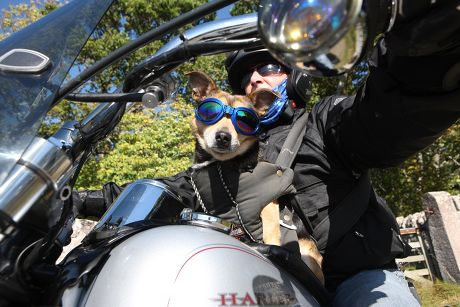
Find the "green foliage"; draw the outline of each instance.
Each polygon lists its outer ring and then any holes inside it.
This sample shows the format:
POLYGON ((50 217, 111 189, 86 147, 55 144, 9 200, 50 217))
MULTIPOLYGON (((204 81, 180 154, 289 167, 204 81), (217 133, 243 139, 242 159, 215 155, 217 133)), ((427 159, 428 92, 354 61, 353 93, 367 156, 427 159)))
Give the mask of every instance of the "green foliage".
MULTIPOLYGON (((175 174, 190 166, 194 143, 190 129, 188 116, 192 113, 192 105, 187 91, 180 90, 174 103, 159 111, 149 112, 141 111, 127 113, 118 127, 110 136, 111 146, 106 142, 98 146, 96 160, 89 161, 80 176, 77 185, 81 188, 98 188, 107 181, 113 181, 120 184, 142 178, 150 178, 175 174)), ((123 45, 130 40, 138 37, 149 30, 206 2, 202 0, 191 0, 174 2, 166 0, 152 2, 145 0, 122 0, 114 4, 86 45, 77 61, 77 65, 88 66, 123 45)), ((105 91, 119 87, 127 73, 144 59, 155 53, 171 35, 167 35, 161 40, 148 44, 93 78, 89 86, 92 90, 105 91)), ((184 89, 187 81, 186 72, 197 70, 205 71, 216 80, 223 80, 225 71, 221 64, 223 60, 222 56, 201 57, 192 63, 187 63, 177 70, 181 89, 184 89)), ((207 19, 215 17, 211 15, 207 19)))
MULTIPOLYGON (((221 54, 220 55, 216 55, 197 58, 195 61, 186 63, 181 66, 178 70, 179 73, 180 83, 184 85, 187 84, 188 79, 185 74, 192 71, 200 71, 204 72, 216 81, 217 85, 223 90, 231 91, 226 80, 227 74, 223 64, 225 60, 225 55, 221 54)), ((187 88, 186 96, 190 97, 190 90, 191 89, 187 88)))
POLYGON ((328 96, 333 95, 353 95, 363 83, 368 73, 368 69, 367 64, 363 63, 358 65, 353 69, 349 72, 343 75, 333 77, 321 78, 312 77, 312 96, 310 100, 310 106, 317 102, 321 99, 328 96))
POLYGON ((238 15, 256 12, 258 7, 259 1, 257 0, 240 0, 234 4, 234 6, 230 12, 232 16, 236 16, 238 15))
POLYGON ((26 26, 31 23, 39 19, 52 11, 57 8, 60 4, 58 0, 47 0, 43 3, 42 1, 36 0, 30 0, 30 3, 28 4, 23 3, 15 5, 9 5, 8 9, 2 9, 0 17, 0 40, 4 39, 12 33, 18 31, 26 26))
POLYGON ((446 191, 454 195, 460 193, 460 122, 454 125, 439 139, 432 145, 404 162, 402 166, 398 168, 392 168, 372 171, 372 180, 377 192, 381 195, 385 197, 389 204, 397 215, 405 215, 422 210, 421 197, 424 193, 432 191, 446 191))
POLYGON ((111 181, 121 184, 143 178, 153 178, 163 176, 170 176, 184 170, 191 165, 194 147, 194 141, 190 127, 190 117, 193 113, 193 106, 180 97, 172 104, 164 105, 156 110, 148 110, 126 113, 119 125, 119 133, 114 137, 109 136, 109 140, 117 144, 110 152, 96 152, 96 159, 88 162, 84 167, 77 183, 77 188, 99 189, 103 183, 111 181))

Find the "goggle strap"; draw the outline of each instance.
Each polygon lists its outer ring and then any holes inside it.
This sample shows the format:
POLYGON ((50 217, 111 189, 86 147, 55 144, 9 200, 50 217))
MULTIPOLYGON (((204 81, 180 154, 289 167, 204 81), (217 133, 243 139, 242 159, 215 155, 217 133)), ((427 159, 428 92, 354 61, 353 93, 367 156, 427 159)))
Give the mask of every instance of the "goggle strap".
POLYGON ((232 107, 228 105, 222 104, 221 104, 223 108, 224 114, 229 114, 231 116, 233 113, 235 109, 232 107))

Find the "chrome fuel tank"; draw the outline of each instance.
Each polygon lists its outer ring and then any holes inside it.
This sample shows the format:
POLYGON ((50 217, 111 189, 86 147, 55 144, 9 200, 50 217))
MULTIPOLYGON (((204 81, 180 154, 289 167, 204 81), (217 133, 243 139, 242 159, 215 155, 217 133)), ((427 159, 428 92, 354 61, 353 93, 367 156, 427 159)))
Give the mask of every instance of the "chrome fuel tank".
POLYGON ((287 273, 281 270, 259 253, 237 240, 223 233, 211 229, 189 225, 169 225, 146 230, 131 236, 111 250, 107 259, 92 284, 85 289, 78 288, 78 285, 65 291, 62 302, 64 306, 168 306, 172 307, 185 306, 280 306, 320 306, 311 294, 287 273))

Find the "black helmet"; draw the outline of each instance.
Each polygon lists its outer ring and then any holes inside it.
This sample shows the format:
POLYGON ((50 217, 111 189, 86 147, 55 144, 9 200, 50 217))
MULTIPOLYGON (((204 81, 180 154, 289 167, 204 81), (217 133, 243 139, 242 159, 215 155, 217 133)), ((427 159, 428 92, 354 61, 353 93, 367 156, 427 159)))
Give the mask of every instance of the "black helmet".
POLYGON ((241 50, 235 51, 228 56, 225 62, 225 66, 228 73, 228 79, 229 83, 235 94, 245 95, 244 89, 241 88, 241 81, 245 74, 249 72, 250 69, 259 64, 270 63, 279 63, 276 59, 271 56, 267 49, 247 50, 243 49, 241 50))
POLYGON ((243 49, 231 53, 227 58, 225 62, 225 66, 228 73, 228 81, 235 94, 245 95, 244 89, 241 86, 241 80, 248 71, 258 64, 271 63, 279 63, 285 67, 289 75, 286 88, 289 97, 295 101, 299 107, 305 106, 311 95, 310 84, 309 78, 307 74, 297 69, 292 69, 285 66, 277 60, 269 53, 267 49, 255 49, 251 50, 243 49))

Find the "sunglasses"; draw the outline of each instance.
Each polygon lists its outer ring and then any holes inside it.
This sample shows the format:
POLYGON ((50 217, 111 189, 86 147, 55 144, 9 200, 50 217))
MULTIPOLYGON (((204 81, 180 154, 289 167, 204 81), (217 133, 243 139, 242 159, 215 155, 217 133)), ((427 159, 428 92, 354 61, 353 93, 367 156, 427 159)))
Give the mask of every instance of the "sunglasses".
POLYGON ((220 100, 216 98, 206 98, 200 102, 195 111, 195 118, 208 126, 217 122, 227 113, 231 117, 232 123, 238 133, 250 136, 254 135, 258 132, 260 123, 259 118, 256 112, 250 108, 242 107, 233 108, 233 107, 226 105, 220 100))
POLYGON ((260 65, 253 68, 246 74, 243 77, 241 83, 241 88, 243 89, 246 87, 249 82, 254 71, 257 71, 260 75, 264 77, 269 76, 275 74, 279 74, 285 72, 285 70, 282 65, 276 64, 263 64, 265 65, 260 65))

